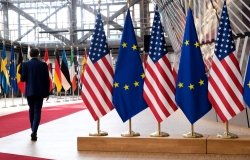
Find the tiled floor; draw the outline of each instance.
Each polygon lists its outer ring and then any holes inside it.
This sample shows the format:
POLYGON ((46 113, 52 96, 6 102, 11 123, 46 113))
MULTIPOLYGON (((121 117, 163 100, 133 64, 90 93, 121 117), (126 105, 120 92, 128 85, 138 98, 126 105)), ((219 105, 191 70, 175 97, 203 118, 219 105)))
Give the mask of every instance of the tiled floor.
MULTIPOLYGON (((207 160, 214 159, 227 159, 231 160, 240 159, 250 159, 250 156, 242 155, 238 156, 224 155, 175 154, 167 154, 163 153, 159 154, 151 153, 126 153, 104 152, 77 152, 77 143, 76 141, 78 136, 87 136, 89 132, 96 131, 96 124, 88 111, 89 110, 84 110, 47 123, 40 125, 38 133, 38 141, 34 142, 30 141, 30 130, 26 130, 0 139, 0 152, 10 153, 24 155, 40 157, 52 159, 65 160, 73 160, 84 159, 88 160, 111 159, 117 159, 121 160, 126 159, 146 160, 165 159, 183 159, 187 160, 196 159, 203 159, 207 160)), ((155 131, 157 127, 157 123, 149 109, 146 109, 132 119, 132 130, 139 132, 141 135, 146 136, 155 131)), ((179 135, 191 130, 187 120, 181 111, 179 110, 162 123, 162 130, 167 132, 171 135, 179 135)), ((128 123, 122 123, 122 122, 115 110, 114 110, 101 119, 101 129, 109 132, 109 136, 118 136, 123 132, 128 130, 128 123)), ((204 118, 195 123, 195 131, 207 135, 213 135, 224 131, 225 127, 223 124, 206 120, 204 118)), ((5 99, 0 99, 0 115, 3 115, 19 111, 28 109, 28 106, 23 106, 9 107, 13 104, 12 99, 6 99, 7 108, 3 108, 5 103, 5 99)), ((60 102, 55 102, 58 98, 50 98, 49 103, 45 102, 43 107, 49 107, 54 105, 58 105, 66 103, 76 103, 81 102, 81 100, 73 101, 70 97, 66 97, 70 102, 64 102, 65 97, 61 97, 60 102)), ((250 129, 231 125, 229 130, 239 135, 250 135, 250 129)), ((15 99, 14 104, 21 104, 21 98, 15 99)), ((26 99, 24 99, 23 103, 26 103, 26 99)))

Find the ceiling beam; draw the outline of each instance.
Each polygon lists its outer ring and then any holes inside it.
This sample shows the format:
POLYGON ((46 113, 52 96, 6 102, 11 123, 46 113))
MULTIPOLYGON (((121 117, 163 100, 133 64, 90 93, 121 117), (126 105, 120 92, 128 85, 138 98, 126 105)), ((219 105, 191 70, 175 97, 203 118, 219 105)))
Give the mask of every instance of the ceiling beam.
MULTIPOLYGON (((122 26, 113 21, 116 18, 120 15, 127 11, 128 8, 127 5, 123 5, 125 6, 123 7, 112 15, 109 19, 103 15, 101 16, 105 19, 104 24, 105 26, 108 23, 116 28, 118 28, 120 29, 118 30, 122 30, 119 28, 122 28, 123 28, 122 26)), ((89 32, 86 34, 78 40, 78 44, 84 43, 82 42, 84 41, 91 36, 91 32, 89 32)), ((88 9, 88 11, 94 14, 95 16, 97 13, 97 11, 89 7, 87 7, 88 9)), ((141 1, 142 0, 133 0, 130 2, 130 6, 132 6, 137 3, 141 1)), ((140 39, 138 40, 143 40, 139 37, 138 36, 136 37, 140 39)), ((84 5, 83 3, 82 6, 84 7, 84 5)), ((89 5, 87 5, 85 4, 86 6, 85 7, 89 5)), ((86 9, 87 10, 86 8, 83 9, 86 9)))
MULTIPOLYGON (((18 13, 36 25, 37 25, 46 31, 52 31, 54 30, 48 27, 48 26, 44 24, 40 21, 37 20, 30 15, 14 5, 12 4, 14 3, 7 2, 6 1, 7 4, 8 3, 8 7, 14 11, 18 13)), ((71 41, 65 37, 61 35, 57 34, 53 34, 53 36, 57 38, 66 44, 70 45, 71 41)), ((5 3, 6 2, 3 2, 1 3, 5 3)))
MULTIPOLYGON (((52 13, 46 17, 46 18, 41 21, 41 23, 45 22, 47 20, 52 16, 62 9, 63 8, 67 6, 68 2, 58 8, 52 13)), ((33 27, 19 37, 13 42, 19 41, 25 36, 28 34, 38 26, 34 25, 33 27)))

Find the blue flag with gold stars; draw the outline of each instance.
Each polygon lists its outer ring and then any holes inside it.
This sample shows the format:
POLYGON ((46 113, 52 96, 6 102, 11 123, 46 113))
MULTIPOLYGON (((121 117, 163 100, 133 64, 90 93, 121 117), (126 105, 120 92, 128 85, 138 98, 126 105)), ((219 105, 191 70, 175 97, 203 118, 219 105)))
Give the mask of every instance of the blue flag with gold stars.
POLYGON ((208 79, 206 75, 205 68, 202 56, 196 31, 193 17, 191 8, 190 10, 189 8, 186 24, 183 41, 180 61, 178 74, 176 88, 176 96, 175 98, 178 105, 186 116, 192 125, 194 123, 203 116, 211 109, 211 105, 208 99, 208 79))
POLYGON ((11 48, 11 53, 10 68, 9 72, 10 76, 10 85, 12 88, 14 93, 16 93, 18 90, 16 75, 16 67, 15 58, 14 49, 12 45, 11 48))
POLYGON ((249 62, 250 58, 250 55, 249 55, 247 68, 246 71, 245 79, 244 84, 244 88, 243 97, 245 102, 248 106, 249 108, 250 106, 250 60, 249 62))
POLYGON ((116 67, 114 76, 113 95, 113 103, 119 115, 124 122, 126 121, 147 107, 146 103, 143 98, 143 86, 145 74, 144 73, 142 63, 140 56, 132 22, 129 9, 128 9, 126 18, 119 50, 118 58, 116 63, 116 67))

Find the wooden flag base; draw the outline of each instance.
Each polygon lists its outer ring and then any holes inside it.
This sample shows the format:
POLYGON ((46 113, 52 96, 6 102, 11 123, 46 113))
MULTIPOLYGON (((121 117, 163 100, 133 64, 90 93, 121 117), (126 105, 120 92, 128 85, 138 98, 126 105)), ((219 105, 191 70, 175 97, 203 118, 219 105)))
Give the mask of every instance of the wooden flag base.
POLYGON ((180 137, 181 136, 175 137, 141 137, 143 136, 137 137, 112 137, 109 136, 105 137, 78 137, 77 140, 77 147, 78 151, 98 151, 103 152, 101 151, 122 152, 132 152, 155 153, 190 153, 205 154, 206 152, 206 138, 194 139, 188 139, 180 137))
POLYGON ((159 137, 147 137, 143 136, 137 137, 109 137, 111 136, 104 137, 98 136, 94 137, 86 136, 81 137, 77 137, 77 147, 78 151, 92 151, 103 152, 107 151, 116 152, 131 152, 154 153, 179 153, 202 154, 231 154, 240 155, 244 154, 246 155, 250 155, 250 136, 241 136, 236 139, 221 139, 214 136, 205 136, 201 138, 184 138, 181 136, 159 137))

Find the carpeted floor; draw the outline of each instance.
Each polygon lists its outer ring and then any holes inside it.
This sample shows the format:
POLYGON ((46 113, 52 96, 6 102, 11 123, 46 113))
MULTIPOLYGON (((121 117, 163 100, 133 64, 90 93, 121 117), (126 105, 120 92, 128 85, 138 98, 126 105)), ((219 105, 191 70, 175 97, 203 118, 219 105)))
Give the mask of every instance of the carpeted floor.
MULTIPOLYGON (((23 111, 3 116, 0 116, 0 138, 25 130, 30 128, 29 119, 29 115, 28 111, 23 111)), ((78 103, 76 104, 69 104, 61 105, 50 107, 46 107, 42 108, 42 111, 41 124, 60 118, 71 114, 82 110, 85 108, 83 103, 78 103)))
POLYGON ((3 160, 49 160, 47 159, 35 157, 26 156, 13 154, 5 153, 1 153, 0 151, 0 159, 3 160))

